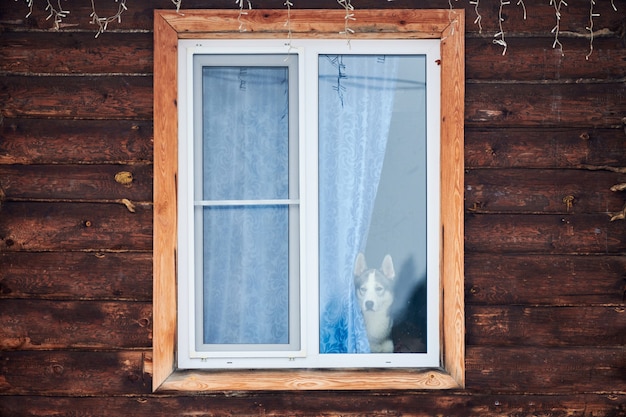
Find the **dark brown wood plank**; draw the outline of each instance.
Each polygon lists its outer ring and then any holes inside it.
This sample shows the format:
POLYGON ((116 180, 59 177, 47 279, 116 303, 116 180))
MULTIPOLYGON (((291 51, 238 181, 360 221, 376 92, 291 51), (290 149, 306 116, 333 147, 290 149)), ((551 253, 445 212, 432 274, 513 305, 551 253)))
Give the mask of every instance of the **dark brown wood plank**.
MULTIPOLYGON (((534 34, 539 33, 549 37, 557 22, 554 8, 551 3, 540 0, 525 0, 521 3, 513 2, 504 5, 502 12, 502 26, 507 40, 517 35, 534 34), (524 20, 524 9, 528 17, 524 20)), ((466 31, 474 36, 481 35, 491 42, 495 33, 499 32, 499 14, 500 2, 492 1, 480 1, 478 5, 478 11, 481 17, 482 34, 479 34, 479 25, 474 22, 477 17, 474 6, 468 2, 454 1, 450 4, 455 8, 466 8, 466 31)), ((573 5, 561 8, 560 28, 561 32, 561 40, 565 45, 570 31, 581 35, 589 32, 585 29, 589 24, 589 12, 588 3, 577 7, 573 5)), ((594 19, 594 29, 606 28, 613 32, 617 31, 620 26, 620 20, 624 14, 623 10, 614 11, 608 2, 596 2, 595 12, 601 15, 594 19)), ((439 8, 446 8, 445 1, 443 5, 439 2, 439 8)), ((506 54, 514 53, 514 49, 509 49, 506 54)), ((547 46, 551 47, 553 43, 552 39, 547 46)), ((413 5, 408 7, 416 7, 414 3, 409 3, 413 5)))
POLYGON ((72 250, 111 251, 148 251, 152 249, 152 205, 137 204, 133 213, 124 204, 73 203, 16 203, 6 202, 2 204, 0 220, 0 251, 49 251, 72 250))
POLYGON ((465 128, 465 166, 469 168, 489 167, 494 168, 564 168, 601 167, 616 168, 626 166, 626 144, 624 128, 606 129, 594 129, 589 126, 575 128, 561 127, 555 128, 465 128))
POLYGON ((468 169, 465 176, 465 208, 483 213, 494 212, 576 213, 603 213, 621 210, 626 200, 626 193, 610 191, 612 186, 626 182, 626 175, 607 171, 518 169, 468 169))
POLYGON ((503 214, 499 215, 467 214, 465 218, 465 252, 477 252, 490 253, 495 256, 500 253, 575 254, 619 254, 626 251, 626 222, 622 221, 609 222, 609 215, 592 214, 560 215, 503 214))
POLYGON ((596 392, 600 389, 606 393, 624 394, 626 390, 626 367, 624 347, 604 348, 579 347, 565 348, 521 347, 480 347, 468 346, 466 350, 466 372, 467 388, 471 391, 478 390, 482 392, 499 392, 571 394, 575 393, 596 392))
POLYGON ((151 343, 152 323, 152 303, 140 302, 114 302, 4 299, 0 311, 0 349, 5 350, 100 349, 109 349, 113 350, 143 347, 149 347, 151 343))
POLYGON ((626 346, 626 307, 622 304, 617 306, 573 307, 523 306, 466 306, 466 325, 467 332, 466 341, 468 345, 483 346, 509 346, 513 347, 532 346, 546 347, 589 346, 626 346))
POLYGON ((163 415, 176 415, 197 414, 203 410, 212 415, 266 415, 270 416, 289 415, 334 415, 349 416, 378 415, 408 415, 416 417, 429 417, 441 415, 458 416, 574 416, 613 417, 626 413, 626 396, 622 394, 594 394, 557 396, 530 394, 475 394, 440 392, 433 393, 421 392, 402 393, 392 392, 378 393, 369 398, 358 392, 342 392, 340 396, 329 392, 307 392, 306 396, 284 393, 279 395, 266 393, 229 395, 180 396, 176 397, 147 395, 135 396, 61 397, 33 396, 4 396, 0 402, 0 414, 10 416, 51 414, 57 410, 70 410, 77 415, 122 416, 132 410, 133 417, 151 417, 163 415), (367 410, 362 409, 367 403, 367 410))
POLYGON ((608 256, 524 255, 501 254, 497 256, 470 252, 465 254, 465 296, 466 306, 474 304, 509 305, 517 304, 546 305, 619 305, 626 301, 626 256, 608 256))
POLYGON ((127 199, 134 201, 152 201, 152 164, 143 164, 139 165, 0 165, 0 188, 4 194, 6 201, 17 200, 31 200, 52 199, 84 201, 101 201, 127 199))
POLYGON ((622 127, 622 116, 626 113, 626 85, 623 81, 603 83, 546 83, 527 84, 515 83, 466 83, 466 126, 479 127, 532 127, 561 126, 590 128, 622 127))
POLYGON ((54 300, 73 299, 147 301, 152 301, 152 254, 133 252, 127 253, 91 252, 0 252, 0 298, 56 299, 54 300))
POLYGON ((468 80, 520 80, 524 81, 541 80, 613 79, 623 79, 626 75, 626 50, 623 46, 622 40, 617 37, 595 39, 593 43, 593 53, 586 58, 590 51, 590 43, 588 39, 574 38, 562 38, 563 50, 552 48, 553 37, 511 37, 507 40, 508 45, 506 59, 502 57, 502 46, 494 44, 487 45, 484 38, 469 38, 466 42, 466 76, 468 80))
POLYGON ((151 33, 135 33, 131 36, 119 33, 109 33, 106 40, 95 38, 93 33, 61 32, 54 34, 54 42, 50 42, 51 34, 42 32, 5 32, 0 39, 0 72, 32 74, 39 73, 78 74, 82 73, 101 74, 113 73, 122 74, 152 74, 152 56, 153 45, 151 33))
MULTIPOLYGON (((548 37, 556 22, 555 11, 548 1, 541 0, 525 0, 528 18, 524 21, 523 8, 514 2, 504 7, 503 14, 503 26, 509 35, 515 33, 526 34, 539 32, 548 37)), ((36 3, 32 15, 26 20, 28 9, 23 2, 0 4, 0 25, 8 29, 39 29, 46 30, 53 27, 51 20, 45 20, 49 14, 45 9, 45 5, 36 3)), ((110 23, 109 30, 152 30, 153 20, 152 9, 174 10, 170 0, 135 0, 127 5, 129 10, 123 14, 120 22, 110 23)), ((92 11, 88 4, 78 0, 67 0, 63 2, 64 8, 72 12, 62 21, 61 28, 95 32, 94 26, 90 24, 89 17, 92 11)), ((567 38, 569 30, 584 35, 589 24, 589 14, 588 3, 581 7, 570 6, 562 8, 561 29, 563 38, 567 38)), ((368 8, 431 8, 448 9, 449 3, 444 0, 421 0, 419 4, 408 0, 396 0, 392 2, 383 2, 372 0, 365 0, 354 5, 358 16, 358 10, 368 8)), ((479 9, 486 45, 491 44, 492 36, 498 29, 498 18, 499 2, 480 2, 479 9)), ((595 11, 600 14, 594 21, 595 28, 617 29, 624 14, 618 3, 618 12, 614 12, 609 2, 596 2, 595 11)), ((237 10, 237 6, 234 2, 225 0, 215 0, 209 4, 202 0, 183 0, 182 7, 189 9, 216 8, 237 10)), ((475 17, 474 6, 466 2, 454 1, 451 6, 456 9, 465 9, 467 14, 466 21, 467 31, 478 35, 479 27, 473 23, 475 17)), ((340 8, 335 0, 306 1, 297 3, 296 8, 340 8)), ((274 8, 281 9, 285 7, 282 0, 259 0, 252 3, 253 9, 274 8)), ((97 3, 99 16, 110 16, 117 11, 115 2, 97 3)))
MULTIPOLYGON (((466 359, 468 392, 532 393, 573 395, 588 392, 598 392, 599 387, 605 393, 625 394, 626 390, 624 351, 623 347, 609 348, 580 348, 484 347, 468 346, 466 359)), ((0 351, 0 389, 4 395, 70 395, 74 396, 91 395, 142 395, 150 392, 150 375, 144 372, 144 360, 152 351, 139 350, 114 352, 54 351, 0 351)), ((293 401, 301 401, 302 395, 286 395, 293 401)), ((363 399, 373 400, 370 395, 364 393, 363 399)))
MULTIPOLYGON (((51 31, 54 26, 53 21, 47 18, 50 13, 45 10, 46 4, 34 3, 32 14, 26 19, 29 10, 25 2, 18 1, 0 5, 0 23, 3 27, 15 30, 36 29, 51 31)), ((153 23, 153 9, 176 10, 171 0, 135 0, 127 3, 128 10, 121 15, 121 22, 116 21, 109 24, 107 33, 114 31, 152 31, 153 23)), ((61 3, 64 9, 71 11, 60 25, 61 30, 67 29, 87 31, 93 37, 97 29, 91 22, 90 16, 92 12, 91 4, 78 0, 65 0, 61 3)), ((114 15, 118 11, 117 2, 96 2, 98 15, 102 17, 106 17, 114 15)), ((199 0, 182 0, 185 8, 208 8, 207 3, 199 0)), ((237 7, 233 2, 225 0, 212 1, 210 6, 215 7, 233 9, 237 7)), ((275 7, 281 7, 283 3, 275 2, 275 7)), ((104 34, 97 39, 108 39, 104 34)))
POLYGON ((116 119, 150 119, 152 115, 152 76, 22 76, 0 76, 0 102, 4 103, 1 111, 2 116, 12 118, 20 117, 43 118, 116 119))
POLYGON ((148 350, 94 352, 80 351, 0 351, 0 390, 1 394, 28 395, 134 395, 151 393, 151 376, 144 371, 144 358, 152 351, 148 350))
POLYGON ((7 119, 0 122, 0 164, 55 164, 140 163, 151 162, 153 152, 152 148, 153 132, 152 121, 102 120, 7 119))

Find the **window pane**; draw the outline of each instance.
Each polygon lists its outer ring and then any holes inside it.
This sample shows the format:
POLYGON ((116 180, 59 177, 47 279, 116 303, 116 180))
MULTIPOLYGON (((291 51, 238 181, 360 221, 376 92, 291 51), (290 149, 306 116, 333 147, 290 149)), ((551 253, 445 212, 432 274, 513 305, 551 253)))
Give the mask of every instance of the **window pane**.
POLYGON ((319 59, 319 174, 320 251, 320 353, 352 353, 425 352, 425 295, 426 255, 426 62, 424 56, 336 55, 321 55, 319 59))
POLYGON ((294 70, 285 64, 285 56, 210 56, 216 63, 202 67, 202 121, 198 163, 202 180, 196 188, 196 222, 198 226, 196 243, 197 273, 200 278, 201 297, 198 312, 199 350, 254 350, 292 348, 298 333, 298 240, 291 235, 298 230, 298 209, 289 203, 271 204, 267 200, 297 199, 297 140, 290 132, 296 113, 290 106, 294 101, 290 77, 294 70), (246 61, 245 65, 220 65, 224 62, 246 61), (268 60, 279 64, 264 65, 268 60))
POLYGON ((203 67, 203 200, 268 199, 288 198, 289 176, 288 71, 287 67, 203 67))
POLYGON ((205 238, 204 253, 204 344, 285 344, 289 342, 289 322, 288 207, 218 207, 204 208, 204 234, 205 238))

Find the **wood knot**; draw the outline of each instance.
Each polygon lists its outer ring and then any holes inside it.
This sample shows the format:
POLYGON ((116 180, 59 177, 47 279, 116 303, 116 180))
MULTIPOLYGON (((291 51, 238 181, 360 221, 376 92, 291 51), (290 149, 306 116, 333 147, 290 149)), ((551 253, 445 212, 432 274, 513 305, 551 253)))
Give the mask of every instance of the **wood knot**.
POLYGON ((467 209, 470 211, 475 212, 479 211, 484 207, 483 203, 479 201, 474 201, 476 202, 473 202, 472 206, 467 209))
POLYGON ((590 134, 588 132, 585 132, 581 133, 579 137, 581 138, 579 139, 585 140, 589 140, 590 138, 590 134))
POLYGON ((619 183, 621 184, 612 185, 614 186, 610 187, 610 190, 614 192, 621 191, 622 191, 626 190, 626 183, 619 183))
POLYGON ((57 363, 53 363, 47 368, 46 373, 49 375, 61 375, 64 373, 64 369, 63 365, 57 363))
POLYGON ((125 171, 120 171, 122 172, 118 172, 115 176, 115 181, 121 184, 129 187, 133 180, 133 176, 131 172, 125 171))
POLYGON ((566 210, 568 213, 572 209, 575 198, 573 195, 568 195, 564 197, 562 201, 566 206, 566 210))
POLYGON ((142 318, 138 320, 138 323, 140 327, 148 327, 150 324, 150 319, 148 318, 142 318))

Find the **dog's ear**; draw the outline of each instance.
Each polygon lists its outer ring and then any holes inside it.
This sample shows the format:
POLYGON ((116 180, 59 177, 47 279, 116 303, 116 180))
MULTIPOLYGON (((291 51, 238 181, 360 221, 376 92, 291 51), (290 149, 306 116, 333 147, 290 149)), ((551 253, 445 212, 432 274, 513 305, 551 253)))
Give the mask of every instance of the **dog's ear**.
POLYGON ((363 253, 358 253, 355 264, 354 273, 355 276, 359 276, 365 272, 367 268, 365 257, 363 253))
POLYGON ((391 256, 388 254, 384 257, 381 269, 384 275, 389 279, 393 279, 395 276, 395 272, 391 256))

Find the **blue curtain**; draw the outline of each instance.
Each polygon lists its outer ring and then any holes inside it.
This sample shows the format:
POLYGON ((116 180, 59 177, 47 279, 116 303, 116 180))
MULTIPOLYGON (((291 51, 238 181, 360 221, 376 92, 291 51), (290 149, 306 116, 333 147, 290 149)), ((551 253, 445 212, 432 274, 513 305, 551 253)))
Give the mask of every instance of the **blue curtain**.
MULTIPOLYGON (((284 344, 289 342, 289 257, 288 208, 284 206, 212 206, 203 208, 203 226, 204 344, 284 344)), ((285 67, 204 67, 203 72, 203 169, 202 200, 289 199, 288 75, 285 67)))
POLYGON ((320 353, 366 353, 370 350, 360 311, 355 299, 353 280, 354 263, 358 252, 364 250, 383 163, 393 107, 399 57, 385 57, 369 55, 327 55, 319 57, 319 184, 320 332, 320 353))

